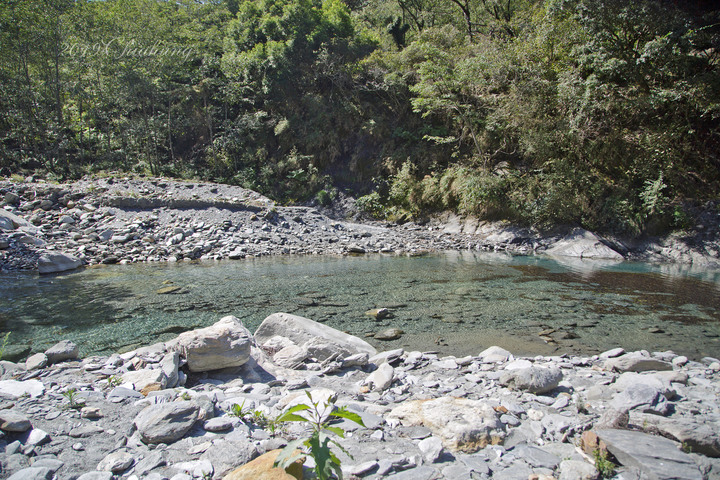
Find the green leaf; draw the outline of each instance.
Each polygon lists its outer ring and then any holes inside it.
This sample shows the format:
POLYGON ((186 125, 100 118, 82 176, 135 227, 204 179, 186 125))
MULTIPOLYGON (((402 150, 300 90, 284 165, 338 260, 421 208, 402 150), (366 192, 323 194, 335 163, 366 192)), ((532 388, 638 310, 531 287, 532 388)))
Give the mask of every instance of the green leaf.
POLYGON ((339 436, 339 437, 344 438, 344 433, 345 433, 343 429, 339 427, 327 426, 326 425, 325 429, 334 433, 339 436))
POLYGON ((302 453, 298 454, 293 453, 308 439, 304 438, 300 438, 290 442, 286 446, 278 455, 273 465, 274 467, 278 467, 284 469, 288 468, 293 463, 297 460, 306 456, 302 453))
POLYGON ((278 422, 309 422, 307 421, 309 420, 304 417, 294 414, 288 412, 282 415, 275 420, 278 422))
POLYGON ((341 407, 335 411, 330 414, 331 416, 340 418, 344 418, 352 421, 363 427, 365 427, 364 423, 361 417, 356 413, 350 411, 345 407, 341 407))

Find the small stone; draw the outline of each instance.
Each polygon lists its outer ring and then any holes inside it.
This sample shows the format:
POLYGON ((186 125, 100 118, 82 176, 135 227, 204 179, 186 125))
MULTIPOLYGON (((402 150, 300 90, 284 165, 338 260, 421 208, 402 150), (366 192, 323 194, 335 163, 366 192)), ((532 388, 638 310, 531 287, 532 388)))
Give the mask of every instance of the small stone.
POLYGON ((442 455, 444 450, 441 439, 435 436, 431 436, 420 441, 418 447, 423 455, 424 460, 428 463, 436 463, 440 459, 442 455))
POLYGON ((50 469, 46 467, 29 467, 18 471, 12 475, 7 478, 7 480, 51 480, 54 476, 54 472, 50 469))
POLYGON ((98 419, 104 417, 100 409, 101 408, 86 406, 81 409, 81 418, 94 419, 98 419))
POLYGON ((375 339, 380 340, 389 341, 399 339, 404 333, 404 331, 398 328, 391 328, 385 330, 381 332, 376 333, 374 336, 375 339))
POLYGON ((43 445, 50 442, 51 438, 49 434, 43 430, 37 428, 33 428, 30 432, 25 443, 27 445, 43 445))
POLYGON ((48 357, 43 353, 38 353, 31 356, 26 360, 25 365, 27 371, 43 368, 48 365, 48 357))
POLYGON ((215 432, 220 432, 229 430, 232 428, 233 422, 229 418, 223 417, 217 417, 206 421, 203 426, 206 431, 215 432))
POLYGON ((98 464, 96 469, 99 471, 109 471, 116 474, 123 472, 132 466, 134 462, 133 456, 129 452, 118 451, 108 455, 98 464))

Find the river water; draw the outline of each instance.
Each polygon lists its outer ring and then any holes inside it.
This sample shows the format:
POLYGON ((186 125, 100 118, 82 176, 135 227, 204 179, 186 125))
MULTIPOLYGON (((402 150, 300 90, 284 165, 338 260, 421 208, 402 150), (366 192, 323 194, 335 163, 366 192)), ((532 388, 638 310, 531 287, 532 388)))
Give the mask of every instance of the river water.
POLYGON ((0 332, 11 331, 8 352, 42 351, 64 337, 79 343, 82 356, 123 351, 169 339, 186 330, 210 325, 225 315, 236 315, 252 332, 266 316, 277 311, 301 315, 366 339, 380 349, 404 348, 458 355, 474 354, 491 345, 500 345, 519 355, 575 353, 594 354, 620 345, 627 350, 672 351, 697 359, 706 356, 720 357, 720 272, 670 265, 566 259, 558 261, 543 257, 463 252, 451 252, 417 257, 374 255, 340 257, 326 256, 277 256, 234 261, 102 266, 65 274, 46 276, 23 272, 0 275, 0 332), (400 328, 406 333, 397 340, 382 342, 367 335, 390 328, 400 328), (393 315, 380 321, 364 314, 368 309, 387 307, 393 315), (161 294, 158 290, 179 287, 175 293, 161 294))

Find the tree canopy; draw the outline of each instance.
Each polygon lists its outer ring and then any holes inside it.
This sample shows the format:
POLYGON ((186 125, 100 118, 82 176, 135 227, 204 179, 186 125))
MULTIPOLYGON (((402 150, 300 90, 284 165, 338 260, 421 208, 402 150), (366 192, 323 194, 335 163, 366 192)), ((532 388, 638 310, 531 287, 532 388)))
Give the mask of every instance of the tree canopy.
POLYGON ((349 191, 370 214, 391 219, 414 218, 441 209, 535 224, 576 223, 586 227, 638 234, 655 229, 682 228, 688 204, 717 198, 720 187, 720 75, 719 71, 720 11, 712 2, 590 0, 177 0, 7 0, 0 9, 0 169, 4 175, 41 170, 56 178, 71 178, 105 169, 237 183, 286 202, 329 202, 338 189, 349 191))

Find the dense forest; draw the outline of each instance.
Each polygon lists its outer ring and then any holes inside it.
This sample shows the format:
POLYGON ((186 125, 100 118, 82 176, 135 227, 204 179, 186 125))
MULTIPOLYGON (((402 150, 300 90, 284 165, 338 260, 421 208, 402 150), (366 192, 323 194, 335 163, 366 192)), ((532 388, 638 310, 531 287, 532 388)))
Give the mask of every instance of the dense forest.
POLYGON ((340 189, 358 198, 358 205, 373 216, 395 220, 416 218, 433 211, 450 210, 481 217, 544 225, 575 222, 588 228, 635 234, 687 224, 686 206, 717 198, 720 191, 720 9, 713 1, 530 0, 3 0, 0 10, 0 171, 4 176, 42 171, 49 179, 72 179, 88 173, 118 171, 212 180, 250 187, 282 202, 331 202, 340 189))

